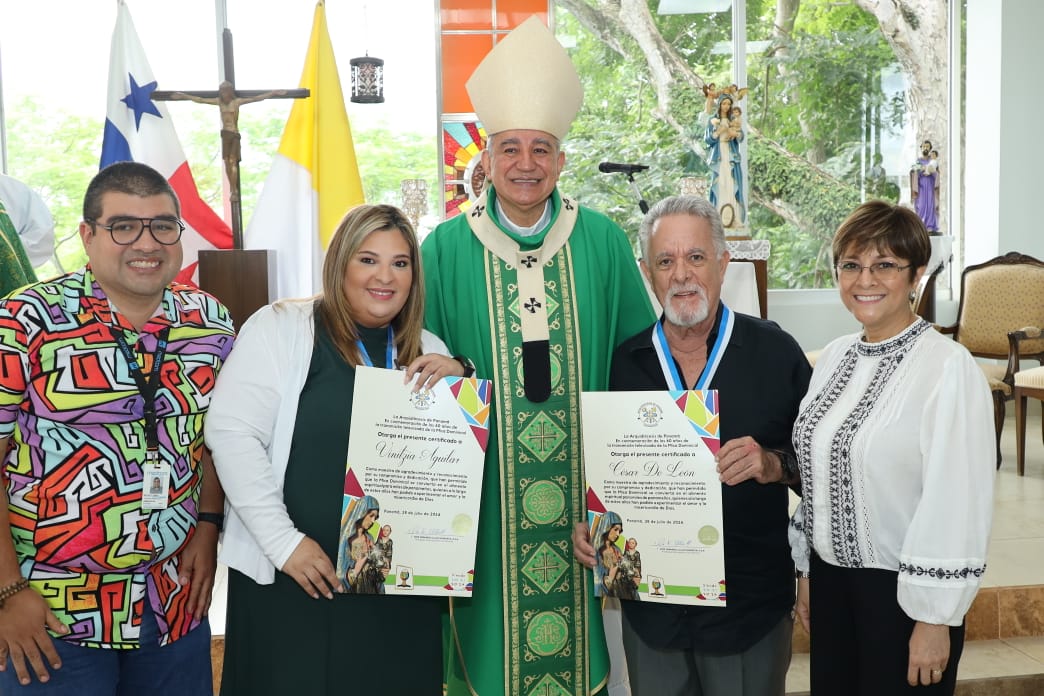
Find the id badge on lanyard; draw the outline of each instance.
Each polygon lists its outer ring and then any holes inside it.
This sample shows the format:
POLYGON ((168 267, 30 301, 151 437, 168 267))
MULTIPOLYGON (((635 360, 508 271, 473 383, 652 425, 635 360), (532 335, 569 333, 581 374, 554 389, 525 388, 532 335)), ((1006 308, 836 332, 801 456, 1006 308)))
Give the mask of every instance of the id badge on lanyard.
POLYGON ((144 479, 141 505, 142 509, 148 511, 165 509, 168 507, 171 469, 169 463, 160 460, 158 450, 149 449, 147 453, 146 461, 143 470, 144 479))
POLYGON ((143 374, 135 354, 120 331, 110 326, 108 328, 126 361, 144 402, 144 426, 146 438, 146 460, 143 466, 142 498, 141 505, 142 509, 148 511, 168 508, 171 476, 170 464, 161 460, 159 451, 158 422, 156 411, 156 393, 160 379, 159 375, 166 350, 170 327, 164 327, 159 336, 151 370, 147 379, 143 374))

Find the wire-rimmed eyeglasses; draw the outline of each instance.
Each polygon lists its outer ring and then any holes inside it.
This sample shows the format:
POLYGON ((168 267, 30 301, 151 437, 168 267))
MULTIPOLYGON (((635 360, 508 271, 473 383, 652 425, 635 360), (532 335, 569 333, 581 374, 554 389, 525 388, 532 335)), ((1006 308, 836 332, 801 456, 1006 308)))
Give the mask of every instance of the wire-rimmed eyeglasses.
POLYGON ((854 277, 862 273, 863 269, 868 269, 872 276, 882 279, 890 279, 896 277, 900 271, 910 268, 911 264, 902 266, 894 262, 888 261, 878 262, 863 266, 855 262, 850 261, 837 264, 835 267, 839 276, 854 277))
POLYGON ((125 217, 118 217, 110 220, 109 224, 102 224, 95 220, 86 220, 89 224, 108 230, 115 244, 122 245, 131 245, 138 241, 145 229, 149 229, 151 235, 156 242, 163 245, 173 245, 178 242, 185 228, 184 224, 176 218, 170 217, 147 218, 125 217))

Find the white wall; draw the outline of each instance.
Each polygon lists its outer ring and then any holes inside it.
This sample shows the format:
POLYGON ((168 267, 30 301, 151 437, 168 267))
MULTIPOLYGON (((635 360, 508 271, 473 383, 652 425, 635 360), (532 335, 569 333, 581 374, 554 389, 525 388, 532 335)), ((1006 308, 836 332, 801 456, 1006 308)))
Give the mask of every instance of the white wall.
MULTIPOLYGON (((1044 239, 1038 205, 1044 192, 1041 163, 1044 158, 1044 144, 1039 137, 1041 117, 1044 112, 1044 93, 1041 89, 1040 69, 1044 64, 1044 43, 1041 39, 1041 28, 1044 24, 1044 4, 1037 0, 1004 0, 1002 4, 1001 70, 994 78, 1001 86, 1000 100, 1002 121, 1008 125, 999 131, 978 135, 977 130, 986 130, 986 122, 968 123, 968 137, 969 147, 996 147, 1000 154, 999 253, 1015 250, 1044 259, 1044 239)), ((975 0, 979 3, 996 8, 996 0, 975 0)), ((969 78, 969 101, 974 93, 974 86, 969 78)))
POLYGON ((1039 70, 1044 61, 1044 43, 1040 39, 1040 28, 1044 23, 1044 4, 1036 0, 968 0, 966 163, 966 264, 978 263, 1001 253, 1017 251, 1044 259, 1044 236, 1040 232, 1039 215, 1031 203, 1041 197, 1042 181, 1039 163, 1044 155, 1044 147, 1038 137, 1040 115, 1044 112, 1044 94, 1039 87, 1039 70))
MULTIPOLYGON (((997 146, 997 136, 983 131, 989 121, 1004 122, 1008 104, 1002 98, 1002 14, 998 0, 967 0, 967 86, 965 168, 965 262, 969 264, 981 262, 996 255, 999 247, 1001 184, 1001 148, 997 146)), ((999 124, 988 128, 999 132, 999 124)))
POLYGON ((859 331, 860 326, 842 304, 835 289, 830 290, 788 290, 770 291, 768 302, 768 318, 776 322, 791 334, 806 351, 819 349, 838 336, 859 331))

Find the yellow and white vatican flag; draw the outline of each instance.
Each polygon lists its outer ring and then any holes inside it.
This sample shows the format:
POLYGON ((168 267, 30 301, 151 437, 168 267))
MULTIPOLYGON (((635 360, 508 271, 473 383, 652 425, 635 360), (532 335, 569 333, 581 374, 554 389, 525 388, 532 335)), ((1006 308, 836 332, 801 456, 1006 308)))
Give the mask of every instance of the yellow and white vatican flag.
POLYGON ((276 298, 309 296, 321 290, 322 259, 336 226, 348 209, 365 202, 346 109, 326 20, 324 1, 316 4, 312 31, 300 86, 311 91, 308 98, 295 100, 276 155, 244 237, 244 245, 249 249, 275 249, 277 269, 276 298))

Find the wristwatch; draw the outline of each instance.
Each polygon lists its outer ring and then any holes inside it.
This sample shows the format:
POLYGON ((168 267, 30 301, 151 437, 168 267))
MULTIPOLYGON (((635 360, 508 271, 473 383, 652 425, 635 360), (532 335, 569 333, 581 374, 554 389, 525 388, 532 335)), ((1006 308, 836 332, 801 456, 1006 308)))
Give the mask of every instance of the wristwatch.
POLYGON ((464 370, 463 378, 471 378, 475 373, 476 370, 474 365, 471 360, 462 355, 453 356, 453 359, 459 362, 463 366, 464 370))
POLYGON ((787 484, 796 483, 799 479, 799 472, 797 459, 795 455, 783 450, 771 450, 778 456, 780 460, 783 477, 781 482, 787 484))
POLYGON ((213 524, 217 527, 219 532, 223 530, 224 517, 225 517, 223 513, 206 512, 200 512, 197 516, 198 522, 205 522, 213 524))

